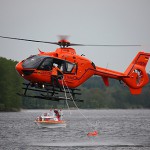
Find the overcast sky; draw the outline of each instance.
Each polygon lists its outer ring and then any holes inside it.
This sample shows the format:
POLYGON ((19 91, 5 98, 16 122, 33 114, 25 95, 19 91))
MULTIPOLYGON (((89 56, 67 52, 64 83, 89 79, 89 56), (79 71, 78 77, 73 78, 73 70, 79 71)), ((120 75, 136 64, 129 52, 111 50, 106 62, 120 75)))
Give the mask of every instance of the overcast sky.
MULTIPOLYGON (((97 65, 102 67, 106 67, 117 71, 124 72, 127 67, 135 56, 138 51, 150 52, 150 0, 0 0, 0 35, 38 40, 50 41, 53 42, 58 41, 58 35, 69 35, 69 39, 71 43, 94 44, 141 44, 141 47, 74 47, 79 55, 83 54, 97 65)), ((0 56, 19 61, 31 55, 38 53, 38 48, 44 51, 53 51, 58 47, 54 45, 35 43, 2 39, 0 37, 0 56)), ((149 64, 147 70, 148 72, 150 69, 149 64)))

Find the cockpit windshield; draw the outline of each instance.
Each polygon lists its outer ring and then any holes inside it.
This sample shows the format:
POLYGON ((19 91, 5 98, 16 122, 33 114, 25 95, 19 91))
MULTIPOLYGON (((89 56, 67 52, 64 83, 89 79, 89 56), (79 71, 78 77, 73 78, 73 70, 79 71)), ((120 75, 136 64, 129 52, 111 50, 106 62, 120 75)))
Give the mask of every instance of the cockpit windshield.
POLYGON ((30 57, 23 61, 22 67, 24 68, 28 68, 33 69, 38 67, 43 60, 43 59, 47 57, 45 56, 34 55, 30 57))

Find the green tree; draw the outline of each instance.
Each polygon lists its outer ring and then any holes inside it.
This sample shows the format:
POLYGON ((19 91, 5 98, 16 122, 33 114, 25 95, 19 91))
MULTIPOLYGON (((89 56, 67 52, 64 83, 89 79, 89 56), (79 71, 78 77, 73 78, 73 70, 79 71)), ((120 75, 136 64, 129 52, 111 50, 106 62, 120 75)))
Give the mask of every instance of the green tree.
POLYGON ((0 69, 1 73, 0 78, 0 111, 16 111, 20 110, 21 102, 21 98, 16 95, 16 94, 21 88, 21 79, 18 75, 15 69, 15 65, 18 63, 16 61, 8 60, 5 58, 0 57, 0 69))

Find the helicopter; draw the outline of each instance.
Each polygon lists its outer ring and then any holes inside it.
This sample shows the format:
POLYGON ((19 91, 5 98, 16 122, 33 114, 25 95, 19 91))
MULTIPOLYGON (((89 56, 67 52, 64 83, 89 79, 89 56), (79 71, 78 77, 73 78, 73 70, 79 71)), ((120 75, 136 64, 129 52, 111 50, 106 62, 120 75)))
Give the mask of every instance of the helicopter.
POLYGON ((18 95, 26 97, 37 98, 56 101, 65 100, 66 98, 58 95, 56 94, 63 92, 71 93, 73 98, 67 98, 69 100, 84 101, 79 99, 75 98, 75 95, 81 95, 79 87, 81 85, 91 77, 95 75, 101 77, 105 85, 109 87, 109 78, 115 79, 127 86, 129 89, 131 94, 139 94, 142 92, 142 88, 149 82, 149 78, 145 68, 148 62, 150 55, 150 53, 142 52, 138 52, 135 57, 124 72, 119 72, 105 68, 97 66, 90 60, 83 55, 78 55, 75 49, 70 46, 141 46, 139 45, 90 45, 70 43, 66 38, 62 38, 57 42, 50 42, 33 40, 29 39, 25 39, 10 37, 0 36, 2 38, 27 41, 32 42, 37 42, 49 44, 54 44, 60 46, 55 51, 51 52, 44 52, 40 50, 37 55, 33 55, 23 60, 16 65, 16 69, 20 76, 25 79, 29 83, 23 83, 24 87, 23 86, 24 92, 23 94, 18 93, 18 95), (52 68, 55 63, 63 73, 63 78, 58 78, 59 85, 64 88, 61 90, 55 82, 55 89, 52 88, 53 84, 52 83, 52 68), (43 94, 37 95, 28 95, 27 92, 29 90, 43 94))

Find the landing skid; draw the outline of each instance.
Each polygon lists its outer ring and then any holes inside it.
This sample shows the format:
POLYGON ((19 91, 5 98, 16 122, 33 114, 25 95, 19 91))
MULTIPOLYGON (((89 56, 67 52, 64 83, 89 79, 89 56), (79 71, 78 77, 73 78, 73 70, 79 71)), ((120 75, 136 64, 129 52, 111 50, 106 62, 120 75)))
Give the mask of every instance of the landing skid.
POLYGON ((37 84, 29 83, 23 83, 23 86, 25 87, 21 88, 25 91, 24 92, 23 94, 19 93, 17 93, 19 96, 31 98, 43 99, 48 100, 55 101, 66 100, 70 101, 83 102, 84 100, 79 99, 74 96, 76 95, 81 95, 80 90, 81 89, 72 89, 65 87, 61 89, 57 88, 59 87, 54 87, 54 90, 52 86, 53 85, 47 84, 39 84, 35 83, 37 84), (26 94, 29 92, 27 91, 33 91, 31 92, 29 93, 31 94, 26 94))

